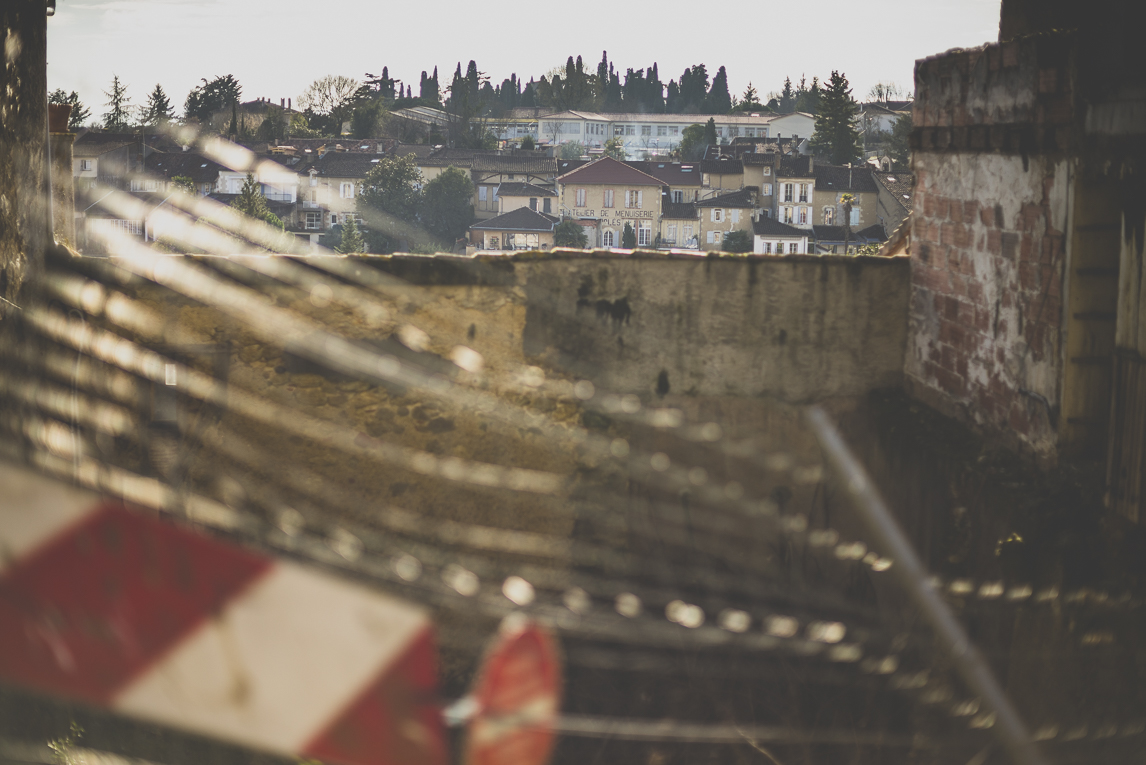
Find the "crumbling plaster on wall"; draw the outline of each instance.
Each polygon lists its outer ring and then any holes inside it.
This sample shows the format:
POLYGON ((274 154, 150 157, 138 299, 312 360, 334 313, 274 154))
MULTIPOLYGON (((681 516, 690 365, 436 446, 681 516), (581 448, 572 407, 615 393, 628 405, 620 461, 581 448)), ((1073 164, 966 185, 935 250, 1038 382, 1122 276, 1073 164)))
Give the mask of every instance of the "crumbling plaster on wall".
POLYGON ((930 391, 925 397, 949 411, 958 410, 979 425, 1011 432, 1036 454, 1047 455, 1054 450, 1062 364, 1060 345, 1065 238, 1071 167, 1066 159, 983 153, 919 153, 915 155, 916 180, 911 347, 904 369, 911 387, 930 391))

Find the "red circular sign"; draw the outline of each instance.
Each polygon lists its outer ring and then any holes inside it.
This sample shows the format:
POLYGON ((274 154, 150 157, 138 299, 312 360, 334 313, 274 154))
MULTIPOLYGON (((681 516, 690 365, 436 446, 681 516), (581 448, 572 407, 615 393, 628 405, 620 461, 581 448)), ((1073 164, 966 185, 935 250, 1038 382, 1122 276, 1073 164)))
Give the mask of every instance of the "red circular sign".
POLYGON ((465 759, 466 765, 546 765, 555 741, 553 727, 559 708, 562 681, 561 668, 553 639, 549 633, 528 620, 510 618, 503 624, 499 635, 484 659, 471 696, 478 705, 478 711, 469 723, 465 759))

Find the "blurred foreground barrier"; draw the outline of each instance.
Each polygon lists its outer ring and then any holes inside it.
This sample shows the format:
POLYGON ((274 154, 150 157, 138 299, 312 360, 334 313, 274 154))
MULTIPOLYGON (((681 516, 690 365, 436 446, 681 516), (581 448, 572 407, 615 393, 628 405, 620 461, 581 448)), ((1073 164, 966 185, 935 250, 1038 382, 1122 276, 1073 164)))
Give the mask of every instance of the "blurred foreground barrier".
POLYGON ((203 535, 98 496, 0 462, 0 682, 284 756, 355 765, 386 763, 445 764, 447 757, 437 687, 437 654, 430 617, 416 606, 300 566, 279 561, 203 535))

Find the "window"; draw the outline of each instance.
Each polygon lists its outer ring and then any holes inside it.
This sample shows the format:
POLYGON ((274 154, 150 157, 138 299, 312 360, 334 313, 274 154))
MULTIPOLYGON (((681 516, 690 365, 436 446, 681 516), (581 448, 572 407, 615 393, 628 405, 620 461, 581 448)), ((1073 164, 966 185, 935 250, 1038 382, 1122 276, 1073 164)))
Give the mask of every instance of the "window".
POLYGON ((487 201, 487 196, 488 190, 486 186, 478 186, 478 197, 479 201, 483 202, 487 201))
POLYGON ((672 202, 677 203, 683 203, 683 190, 673 190, 671 193, 672 202))
POLYGON ((834 207, 826 206, 822 208, 823 216, 823 225, 834 225, 834 213, 835 211, 834 207))
POLYGON ((676 244, 676 232, 677 228, 676 224, 668 224, 666 230, 666 235, 667 243, 672 244, 676 244))
POLYGON ((330 221, 331 225, 336 225, 338 222, 338 215, 336 214, 331 214, 331 219, 330 221))
POLYGON ((547 197, 543 199, 543 212, 549 214, 547 213, 551 213, 551 198, 547 197))
POLYGON ((634 125, 625 125, 625 135, 632 136, 636 134, 634 125))
POLYGON ((88 159, 81 159, 80 162, 80 171, 89 171, 93 169, 93 164, 92 160, 88 159))
POLYGON ((783 222, 789 224, 793 222, 793 207, 783 207, 782 210, 783 222))
POLYGON ((511 181, 515 179, 515 174, 511 173, 507 176, 509 181, 511 181))
POLYGON ((125 234, 138 235, 143 235, 143 226, 142 221, 134 220, 109 220, 108 225, 113 229, 117 229, 125 234))
POLYGON ((537 249, 539 242, 539 235, 534 233, 525 234, 524 239, 524 244, 526 249, 537 249))
POLYGON ((354 197, 354 188, 355 184, 352 182, 342 182, 340 185, 340 198, 349 199, 354 197))
POLYGON ((687 245, 693 238, 693 224, 685 224, 683 228, 683 237, 687 245))
POLYGON ((620 136, 624 135, 624 126, 620 125, 616 125, 614 128, 614 136, 620 136))
POLYGON ((510 250, 515 249, 515 233, 505 233, 505 248, 510 250))
POLYGON ((798 242, 790 242, 788 250, 789 254, 798 254, 798 242))
POLYGON ((763 245, 763 251, 762 249, 763 254, 772 254, 772 242, 764 242, 763 245))
POLYGON ((763 175, 766 176, 770 176, 771 172, 770 173, 771 169, 770 167, 764 167, 763 170, 763 175))
POLYGON ((722 232, 718 231, 714 231, 712 234, 712 240, 714 244, 720 244, 722 241, 722 232))
POLYGON ((529 198, 529 208, 534 211, 538 210, 537 209, 537 198, 529 198))
POLYGON ((730 136, 734 137, 739 136, 740 130, 738 126, 733 126, 729 128, 730 136))
POLYGON ((724 218, 723 215, 724 212, 722 208, 712 208, 710 215, 711 222, 722 222, 724 218))
POLYGON ((808 221, 808 207, 800 207, 798 220, 800 225, 807 225, 808 221))
POLYGON ((585 207, 586 203, 586 189, 582 188, 578 188, 576 191, 576 207, 585 207))
POLYGON ((762 219, 771 219, 771 209, 767 208, 763 208, 760 212, 761 212, 762 219))
POLYGON ((614 247, 614 232, 608 229, 603 232, 602 237, 602 246, 608 248, 614 247))
POLYGON ((860 225, 861 219, 861 209, 857 207, 853 207, 851 211, 850 218, 850 225, 856 226, 860 225))
POLYGON ((794 201, 794 184, 788 183, 783 185, 783 202, 790 202, 794 201))
POLYGON ((716 133, 718 137, 723 137, 724 135, 724 128, 722 127, 717 127, 716 129, 716 133))
POLYGON ((740 209, 732 209, 731 212, 731 218, 733 223, 739 223, 740 217, 740 209))
POLYGON ((641 125, 641 136, 652 136, 652 129, 650 125, 641 125))
POLYGON ((640 227, 637 232, 638 234, 638 240, 637 242, 638 246, 647 246, 651 245, 652 241, 651 228, 647 227, 640 227))
POLYGON ((639 190, 626 190, 626 208, 630 208, 641 209, 643 206, 643 191, 639 190))
POLYGON ((669 127, 669 135, 674 136, 678 135, 679 131, 679 127, 674 125, 669 127))
POLYGON ((157 191, 159 186, 157 180, 139 179, 132 179, 130 185, 131 191, 137 191, 152 192, 157 191))
POLYGON ((606 208, 614 208, 614 189, 605 189, 603 193, 603 206, 606 208))
POLYGON ((772 188, 772 184, 768 183, 764 183, 762 186, 762 194, 765 196, 771 196, 773 192, 772 188))
POLYGON ((306 214, 304 226, 306 230, 318 230, 321 226, 321 213, 316 211, 308 211, 306 214))
POLYGON ((660 138, 667 135, 667 127, 662 125, 657 127, 657 134, 660 138))
POLYGON ((808 202, 809 184, 800 184, 799 193, 799 202, 808 202))
POLYGON ((491 199, 496 202, 498 199, 498 187, 496 186, 491 187, 491 199))

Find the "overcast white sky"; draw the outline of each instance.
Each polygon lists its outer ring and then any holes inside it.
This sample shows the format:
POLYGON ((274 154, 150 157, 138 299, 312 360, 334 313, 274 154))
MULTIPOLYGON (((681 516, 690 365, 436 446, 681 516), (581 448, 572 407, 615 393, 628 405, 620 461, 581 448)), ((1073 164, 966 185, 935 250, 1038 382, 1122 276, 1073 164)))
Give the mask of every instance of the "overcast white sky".
POLYGON ((762 95, 780 88, 786 76, 826 79, 834 68, 845 73, 859 99, 878 81, 892 81, 911 91, 914 60, 957 47, 973 47, 996 39, 1000 0, 819 0, 815 2, 762 3, 739 0, 715 4, 669 0, 646 2, 623 0, 577 8, 569 5, 506 4, 453 0, 397 3, 337 0, 60 0, 56 15, 48 20, 48 87, 76 90, 95 118, 102 114, 112 73, 119 75, 135 105, 159 82, 180 114, 188 91, 202 79, 233 73, 243 87, 243 99, 295 97, 314 79, 330 73, 362 78, 365 72, 380 73, 383 66, 417 91, 420 72, 438 66, 443 89, 459 60, 464 68, 471 58, 495 85, 514 72, 528 81, 579 54, 593 71, 604 49, 621 72, 658 63, 661 80, 677 79, 685 67, 704 62, 710 74, 725 65, 734 97, 751 81, 762 95))

